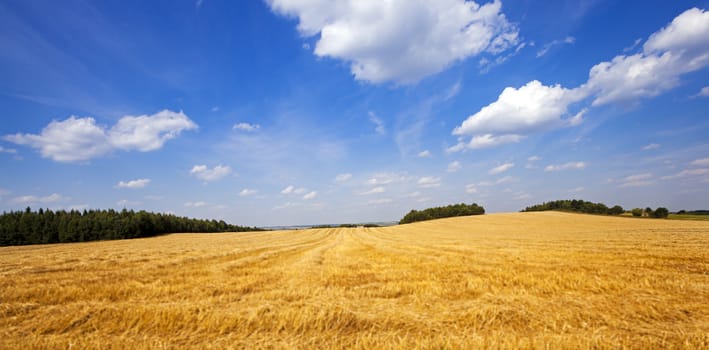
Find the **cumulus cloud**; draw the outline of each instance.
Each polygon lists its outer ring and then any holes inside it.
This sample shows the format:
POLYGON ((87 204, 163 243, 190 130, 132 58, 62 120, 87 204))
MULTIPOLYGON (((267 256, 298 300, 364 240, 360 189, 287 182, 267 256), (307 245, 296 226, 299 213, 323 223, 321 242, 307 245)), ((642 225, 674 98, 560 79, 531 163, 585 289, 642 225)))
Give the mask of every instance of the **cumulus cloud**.
POLYGON ((508 87, 503 90, 498 99, 467 118, 462 124, 453 130, 453 135, 459 136, 458 144, 448 149, 450 152, 495 146, 520 141, 524 136, 537 132, 578 125, 589 108, 616 102, 633 102, 641 98, 653 97, 677 86, 681 75, 709 66, 709 13, 694 7, 677 16, 669 25, 654 33, 644 44, 642 52, 632 55, 619 55, 608 61, 596 64, 590 70, 587 82, 576 88, 567 88, 557 85, 548 86, 534 80, 519 88, 508 87), (471 137, 470 141, 464 142, 465 137, 471 137))
POLYGON ((192 121, 182 112, 177 113, 168 110, 164 110, 152 115, 130 116, 126 116, 120 119, 108 132, 108 137, 112 146, 119 149, 126 150, 136 150, 144 152, 156 150, 162 147, 166 141, 175 138, 184 130, 197 129, 197 125, 192 121))
POLYGON ((514 164, 512 163, 505 163, 503 164, 498 166, 491 169, 488 173, 492 175, 498 174, 506 171, 514 167, 514 164))
POLYGON ((473 1, 453 0, 428 1, 422 0, 396 0, 384 2, 375 0, 341 1, 331 1, 267 0, 272 10, 281 15, 298 18, 298 31, 305 37, 314 37, 318 39, 314 49, 315 56, 336 58, 347 62, 355 79, 375 83, 390 81, 400 84, 414 83, 427 76, 440 72, 455 62, 484 53, 496 55, 516 46, 519 42, 518 29, 508 22, 501 10, 502 4, 497 0, 481 6, 473 1))
POLYGON ((257 193, 258 191, 254 189, 251 189, 245 188, 240 191, 239 196, 243 197, 252 195, 257 193))
POLYGON ((459 161, 454 161, 450 163, 449 163, 447 167, 447 172, 456 172, 462 168, 462 167, 459 161))
POLYGON ((577 169, 582 169, 584 168, 588 165, 584 162, 578 161, 580 162, 569 162, 564 164, 554 165, 549 165, 545 167, 545 171, 547 172, 551 172, 564 170, 577 169))
POLYGON ((123 181, 119 181, 117 185, 118 188, 127 188, 131 189, 142 188, 146 187, 151 181, 150 179, 135 179, 137 180, 123 181))
POLYGON ((441 185, 441 181, 439 177, 435 177, 427 176, 425 177, 421 177, 417 182, 419 187, 424 188, 433 188, 438 187, 441 185))
POLYGON ((236 130, 240 130, 249 132, 253 132, 259 130, 261 126, 257 124, 253 124, 242 122, 234 125, 232 129, 236 130))
POLYGON ((62 121, 52 121, 38 134, 17 134, 3 136, 4 140, 38 149, 42 156, 60 162, 79 162, 102 156, 114 150, 137 151, 146 152, 162 148, 165 142, 176 137, 183 131, 197 128, 197 125, 182 112, 164 110, 152 115, 130 116, 123 116, 115 125, 110 128, 97 124, 94 118, 89 117, 83 118, 72 116, 62 121))
POLYGON ((342 173, 344 174, 339 174, 335 177, 334 181, 339 183, 348 181, 349 180, 352 178, 352 174, 348 173, 342 173))
POLYGON ((191 169, 190 174, 204 181, 210 182, 218 180, 230 174, 232 170, 229 166, 224 166, 220 164, 210 169, 205 165, 196 165, 191 169))
POLYGON ((313 199, 317 196, 318 192, 316 191, 312 191, 306 194, 302 197, 305 200, 309 200, 313 199))
POLYGON ((429 150, 426 150, 419 152, 417 156, 421 158, 427 158, 432 156, 431 152, 429 150))
POLYGON ((619 55, 609 62, 602 62, 591 68, 589 75, 588 88, 596 94, 593 105, 600 105, 613 102, 633 100, 644 97, 653 97, 678 85, 680 75, 700 69, 709 64, 709 13, 696 8, 692 8, 675 17, 671 23, 657 32, 653 33, 643 46, 643 52, 629 56, 619 55))
POLYGON ((491 147, 508 143, 519 142, 525 135, 540 131, 567 126, 577 125, 581 121, 584 111, 579 112, 573 116, 569 114, 569 105, 585 98, 583 91, 576 89, 566 89, 557 84, 553 86, 545 86, 541 82, 534 80, 517 89, 510 87, 505 88, 496 101, 484 107, 478 112, 470 116, 459 126, 454 129, 452 134, 462 138, 466 136, 473 136, 468 144, 460 143, 456 151, 467 148, 472 149, 491 147))
POLYGON ((38 196, 30 195, 20 196, 12 199, 11 202, 14 204, 24 205, 37 204, 46 204, 69 200, 69 197, 65 197, 57 193, 53 193, 47 196, 38 196))
POLYGON ((386 192, 386 191, 385 187, 381 186, 377 186, 379 187, 376 187, 364 192, 361 192, 360 195, 366 195, 377 194, 386 192))

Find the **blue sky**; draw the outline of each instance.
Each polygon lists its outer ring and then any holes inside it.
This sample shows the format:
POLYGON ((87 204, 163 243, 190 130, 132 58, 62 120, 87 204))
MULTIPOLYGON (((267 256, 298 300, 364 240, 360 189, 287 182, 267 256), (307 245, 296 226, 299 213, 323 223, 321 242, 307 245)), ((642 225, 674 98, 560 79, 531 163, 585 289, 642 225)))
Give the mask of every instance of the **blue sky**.
POLYGON ((0 171, 0 210, 35 208, 130 208, 225 220, 244 225, 278 225, 399 220, 408 210, 461 202, 482 204, 489 212, 515 211, 539 202, 565 198, 579 198, 627 207, 665 206, 672 210, 709 208, 709 7, 709 1, 541 1, 330 1, 28 1, 0 1, 0 171))

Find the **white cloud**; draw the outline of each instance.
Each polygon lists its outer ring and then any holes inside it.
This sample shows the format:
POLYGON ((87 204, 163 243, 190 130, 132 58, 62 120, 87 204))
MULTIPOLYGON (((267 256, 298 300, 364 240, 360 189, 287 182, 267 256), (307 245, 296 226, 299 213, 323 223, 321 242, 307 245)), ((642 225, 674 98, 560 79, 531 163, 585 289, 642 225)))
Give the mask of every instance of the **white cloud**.
POLYGON ((72 116, 62 121, 52 121, 38 134, 21 134, 7 135, 2 138, 17 144, 30 146, 39 150, 42 156, 60 162, 79 162, 102 156, 114 150, 137 151, 147 152, 162 148, 165 142, 176 137, 183 131, 197 128, 197 125, 182 112, 175 112, 164 110, 152 115, 132 116, 124 116, 110 129, 96 124, 95 119, 90 117, 84 118, 72 116))
POLYGON ((17 150, 15 149, 8 149, 1 146, 0 147, 0 153, 4 153, 15 154, 17 153, 17 150))
POLYGON ((369 120, 373 123, 375 124, 375 131, 377 134, 382 135, 386 134, 386 129, 384 123, 381 119, 376 116, 376 114, 370 111, 369 114, 369 120))
POLYGON ((574 126, 580 123, 588 107, 579 106, 580 111, 573 116, 569 112, 570 105, 587 104, 586 99, 592 98, 591 107, 617 102, 634 101, 640 98, 656 96, 678 85, 680 75, 701 69, 709 65, 709 12, 693 8, 677 16, 669 25, 655 33, 645 42, 642 52, 630 56, 620 55, 607 62, 602 62, 590 68, 588 82, 571 90, 558 85, 546 86, 535 80, 517 89, 510 87, 505 88, 496 101, 470 116, 459 126, 453 130, 453 134, 459 136, 459 143, 447 150, 450 152, 501 145, 506 143, 517 142, 527 134, 567 126, 574 126), (468 144, 462 141, 467 135, 473 137, 468 144))
POLYGON ((505 176, 495 181, 495 184, 501 184, 513 181, 515 178, 511 176, 505 176))
POLYGON ((257 193, 258 191, 254 189, 251 189, 245 188, 240 191, 239 196, 243 197, 252 195, 257 193))
POLYGON ((652 143, 643 147, 642 150, 651 150, 660 148, 661 145, 660 144, 652 143))
POLYGON ((231 168, 228 166, 224 166, 220 164, 210 169, 205 165, 196 165, 191 169, 190 174, 202 180, 210 182, 218 180, 226 176, 231 173, 231 168))
POLYGON ((586 189, 583 187, 576 187, 576 188, 568 190, 567 192, 572 193, 578 193, 583 191, 586 189))
POLYGON ((488 173, 492 175, 498 174, 506 171, 514 167, 514 163, 505 163, 503 164, 498 166, 491 169, 488 173))
POLYGON ((312 191, 306 194, 302 197, 305 200, 309 200, 313 199, 317 196, 318 192, 316 191, 312 191))
POLYGON ((117 185, 118 188, 131 188, 129 189, 143 188, 147 186, 151 181, 150 179, 136 179, 138 180, 123 181, 119 181, 117 185))
POLYGON ((553 41, 546 44, 537 52, 537 57, 539 57, 543 56, 554 46, 564 44, 572 44, 575 42, 575 38, 571 36, 567 36, 565 39, 561 40, 553 40, 553 41))
POLYGON ((475 185, 476 184, 469 184, 465 186, 465 189, 466 193, 472 194, 477 193, 477 189, 475 185))
POLYGON ((203 201, 198 201, 196 202, 188 202, 184 203, 184 206, 187 207, 191 207, 195 208, 204 207, 208 205, 209 204, 203 201))
POLYGON ((541 157, 534 155, 536 156, 531 156, 526 159, 531 162, 537 161, 542 159, 541 157))
POLYGON ((289 185, 281 191, 281 194, 301 194, 306 192, 306 189, 304 188, 297 188, 292 185, 289 185))
POLYGON ((232 129, 236 130, 240 130, 249 132, 253 132, 259 130, 261 126, 257 124, 253 124, 242 122, 234 125, 232 129))
POLYGON ((142 203, 139 201, 130 201, 126 199, 122 199, 117 202, 116 203, 117 206, 122 207, 132 207, 140 205, 142 203))
POLYGON ((118 149, 127 150, 136 150, 144 152, 160 149, 166 141, 175 138, 184 130, 197 129, 197 125, 182 112, 177 113, 168 110, 164 110, 152 115, 130 116, 126 116, 120 119, 108 132, 108 137, 112 146, 118 149))
POLYGON ((535 80, 517 89, 510 87, 505 88, 496 101, 483 108, 478 112, 470 116, 459 126, 454 129, 453 134, 462 137, 472 135, 471 141, 466 145, 461 145, 455 150, 486 148, 508 143, 519 142, 526 134, 567 126, 577 125, 581 121, 584 110, 571 117, 568 111, 569 105, 585 98, 583 91, 576 89, 566 89, 557 84, 553 86, 546 86, 535 80))
POLYGON ((697 159, 691 162, 690 165, 695 166, 709 166, 709 158, 703 158, 701 159, 697 159))
POLYGON ((643 173, 641 174, 631 175, 624 178, 619 182, 621 182, 618 187, 622 188, 631 187, 638 187, 647 186, 655 183, 655 180, 652 179, 652 174, 648 173, 643 173))
POLYGON ((439 187, 441 184, 440 180, 441 181, 439 177, 435 177, 427 176, 425 177, 421 177, 417 182, 420 188, 432 188, 439 187))
POLYGON ((569 162, 564 164, 554 165, 549 165, 545 167, 545 172, 549 172, 574 169, 582 169, 586 167, 588 165, 584 162, 579 161, 581 162, 569 162))
POLYGON ((373 188, 370 190, 363 192, 360 193, 360 195, 366 195, 377 194, 386 192, 386 191, 385 187, 381 186, 380 186, 373 188))
POLYGON ((402 174, 396 173, 376 173, 369 179, 364 184, 374 186, 381 185, 385 185, 393 183, 397 183, 402 182, 407 180, 407 176, 402 174))
POLYGON ((382 198, 380 199, 375 199, 368 201, 368 204, 382 204, 391 203, 392 201, 392 199, 386 198, 382 198))
POLYGON ((93 118, 78 118, 73 116, 63 121, 53 121, 43 129, 39 135, 27 134, 6 135, 3 139, 21 145, 27 145, 33 148, 39 149, 42 156, 60 162, 70 162, 83 161, 104 155, 112 149, 108 141, 104 127, 97 126, 93 118))
POLYGON ((518 200, 522 200, 531 198, 531 195, 525 192, 517 192, 513 198, 513 199, 518 200))
POLYGON ((12 203, 21 205, 40 204, 47 204, 52 203, 69 200, 69 197, 65 197, 57 193, 52 193, 51 195, 45 196, 40 197, 32 195, 20 196, 15 198, 11 200, 12 203))
POLYGON ((447 172, 456 172, 462 168, 462 167, 459 161, 454 161, 450 163, 449 163, 447 167, 447 172))
POLYGON ((431 152, 429 150, 426 150, 419 152, 417 156, 421 158, 427 158, 432 156, 431 152))
POLYGON ((709 168, 698 168, 696 169, 687 169, 683 170, 676 174, 667 176, 664 176, 660 179, 664 180, 667 180, 683 178, 692 177, 709 174, 709 168))
POLYGON ((643 52, 629 56, 618 55, 610 62, 602 62, 591 68, 589 75, 588 88, 594 91, 597 95, 593 102, 593 106, 614 102, 632 100, 644 97, 653 97, 678 85, 680 75, 703 68, 709 64, 709 12, 694 8, 684 12, 673 19, 671 23, 657 32, 653 33, 643 46, 643 52))
POLYGON ((695 96, 696 97, 709 97, 709 86, 705 86, 707 87, 703 87, 695 96))
POLYGON ((633 50, 642 42, 642 38, 637 38, 634 42, 634 43, 629 46, 624 48, 623 51, 624 52, 629 52, 633 50))
POLYGON ((498 0, 480 6, 473 1, 453 0, 425 1, 421 0, 396 0, 384 2, 376 0, 334 1, 266 0, 275 13, 299 19, 298 30, 305 37, 317 37, 314 54, 320 57, 331 57, 348 62, 355 79, 376 83, 391 81, 401 84, 414 83, 427 76, 440 72, 455 62, 483 53, 498 54, 517 45, 519 41, 517 28, 508 22, 501 10, 502 3, 498 0))
POLYGON ((345 182, 351 179, 352 178, 352 174, 348 173, 342 173, 344 174, 339 174, 335 177, 334 181, 337 182, 345 182))

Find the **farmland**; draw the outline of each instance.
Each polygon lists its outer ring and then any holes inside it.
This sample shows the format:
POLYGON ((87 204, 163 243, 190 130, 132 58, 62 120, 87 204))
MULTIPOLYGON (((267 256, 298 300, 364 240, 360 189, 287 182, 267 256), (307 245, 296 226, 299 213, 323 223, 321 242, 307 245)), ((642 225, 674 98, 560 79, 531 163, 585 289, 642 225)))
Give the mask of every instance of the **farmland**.
POLYGON ((611 217, 551 212, 533 212, 461 217, 379 228, 337 228, 291 231, 203 234, 174 234, 155 238, 70 244, 0 248, 0 348, 379 348, 709 348, 709 222, 611 217))

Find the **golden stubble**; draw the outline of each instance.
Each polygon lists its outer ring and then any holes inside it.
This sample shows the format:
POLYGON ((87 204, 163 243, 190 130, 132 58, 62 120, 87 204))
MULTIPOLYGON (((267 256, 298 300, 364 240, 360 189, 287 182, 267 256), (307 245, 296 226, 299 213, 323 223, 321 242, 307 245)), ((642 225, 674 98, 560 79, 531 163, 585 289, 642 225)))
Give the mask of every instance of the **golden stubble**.
POLYGON ((0 348, 57 348, 96 349, 155 348, 159 349, 208 348, 288 349, 357 348, 409 349, 414 348, 613 348, 709 348, 709 222, 637 219, 546 212, 502 214, 454 218, 384 228, 328 229, 249 233, 209 234, 175 234, 156 238, 72 244, 0 248, 0 348))

